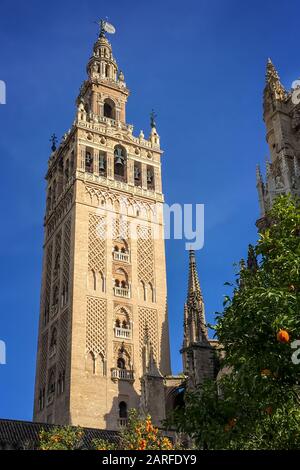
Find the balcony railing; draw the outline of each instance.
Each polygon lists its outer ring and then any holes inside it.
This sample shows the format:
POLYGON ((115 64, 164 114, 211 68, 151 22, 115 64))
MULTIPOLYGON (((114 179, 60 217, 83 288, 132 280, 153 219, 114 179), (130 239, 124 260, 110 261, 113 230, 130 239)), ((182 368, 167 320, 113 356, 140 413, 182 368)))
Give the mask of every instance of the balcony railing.
POLYGON ((128 422, 128 418, 119 418, 118 421, 118 426, 121 428, 123 428, 127 426, 128 422))
POLYGON ((112 368, 111 371, 112 376, 111 374, 112 379, 126 380, 130 381, 134 380, 134 372, 131 370, 122 369, 118 368, 112 368))
POLYGON ((125 262, 129 262, 129 253, 125 253, 116 251, 114 251, 113 257, 114 255, 114 260, 119 261, 125 262))
POLYGON ((130 339, 131 337, 131 329, 124 328, 120 327, 115 327, 115 337, 119 338, 130 339))
POLYGON ((129 288, 117 287, 115 285, 114 290, 114 295, 119 297, 130 298, 130 290, 129 288))

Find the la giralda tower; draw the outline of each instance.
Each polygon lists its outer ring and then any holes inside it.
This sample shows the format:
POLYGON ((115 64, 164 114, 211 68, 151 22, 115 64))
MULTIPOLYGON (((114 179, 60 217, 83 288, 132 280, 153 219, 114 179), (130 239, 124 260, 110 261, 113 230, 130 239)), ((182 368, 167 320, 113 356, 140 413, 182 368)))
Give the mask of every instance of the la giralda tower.
POLYGON ((160 141, 153 114, 151 118, 151 131, 148 139, 141 131, 138 137, 133 136, 133 125, 126 123, 126 105, 129 94, 124 78, 112 53, 112 48, 106 36, 106 22, 101 22, 100 32, 87 65, 87 78, 82 85, 76 103, 76 113, 74 122, 57 147, 54 138, 46 176, 47 186, 47 199, 44 223, 45 234, 34 408, 34 421, 62 424, 70 424, 114 430, 126 423, 129 409, 145 407, 146 396, 143 378, 149 371, 158 378, 170 374, 170 363, 166 292, 165 250, 163 236, 163 204, 160 141))

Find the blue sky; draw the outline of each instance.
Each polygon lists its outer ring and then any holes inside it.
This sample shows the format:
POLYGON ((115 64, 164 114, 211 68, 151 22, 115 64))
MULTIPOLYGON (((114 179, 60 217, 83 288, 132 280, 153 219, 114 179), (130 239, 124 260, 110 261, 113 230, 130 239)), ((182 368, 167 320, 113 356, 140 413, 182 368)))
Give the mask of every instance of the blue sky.
MULTIPOLYGON (((74 104, 97 33, 97 26, 92 22, 106 15, 116 27, 117 33, 111 40, 115 56, 131 91, 127 109, 127 121, 135 125, 135 135, 142 129, 149 134, 149 113, 154 107, 158 115, 157 122, 163 149, 163 185, 167 203, 205 203, 205 246, 197 255, 199 273, 209 321, 213 321, 215 311, 220 311, 227 289, 223 284, 234 277, 233 263, 245 256, 248 243, 256 240, 255 221, 259 212, 255 183, 255 163, 263 164, 267 151, 262 113, 262 94, 267 56, 271 56, 280 73, 283 83, 289 88, 300 73, 300 57, 297 51, 300 7, 296 1, 291 0, 286 4, 277 0, 242 2, 237 0, 135 1, 54 0, 50 2, 2 0, 0 8, 0 79, 7 83, 7 104, 0 106, 0 152, 2 163, 1 193, 0 274, 1 296, 0 338, 7 343, 7 365, 0 367, 0 417, 19 419, 32 419, 32 408, 42 255, 45 175, 49 150, 49 137, 55 131, 59 137, 69 128, 74 117, 74 104)), ((182 320, 187 281, 187 254, 184 249, 184 241, 171 241, 166 243, 169 296, 169 314, 173 372, 181 371, 181 359, 178 352, 182 339, 182 320)))

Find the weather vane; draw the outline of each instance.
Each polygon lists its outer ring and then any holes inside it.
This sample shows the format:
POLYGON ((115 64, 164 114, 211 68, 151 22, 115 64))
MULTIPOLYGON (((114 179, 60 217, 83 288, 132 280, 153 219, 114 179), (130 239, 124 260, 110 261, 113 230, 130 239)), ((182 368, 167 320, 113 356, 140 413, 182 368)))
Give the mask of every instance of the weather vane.
POLYGON ((155 120, 157 116, 158 115, 154 112, 153 108, 150 114, 150 122, 151 128, 156 128, 156 124, 155 120))
POLYGON ((106 20, 100 19, 99 21, 95 21, 95 22, 100 28, 100 37, 105 37, 105 33, 113 34, 116 32, 115 27, 106 20))
POLYGON ((58 141, 57 137, 55 133, 53 133, 50 139, 51 144, 52 142, 51 150, 54 152, 56 149, 56 145, 58 141))

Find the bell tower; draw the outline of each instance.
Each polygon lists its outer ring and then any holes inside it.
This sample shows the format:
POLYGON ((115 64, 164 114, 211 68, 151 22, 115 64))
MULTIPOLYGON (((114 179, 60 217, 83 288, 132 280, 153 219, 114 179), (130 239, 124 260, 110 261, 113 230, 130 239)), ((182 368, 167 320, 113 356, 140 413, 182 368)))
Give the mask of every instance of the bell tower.
POLYGON ((264 182, 259 166, 256 171, 257 187, 261 213, 257 223, 258 228, 261 229, 266 225, 266 212, 269 211, 276 196, 287 193, 300 196, 300 105, 298 97, 294 100, 295 90, 288 92, 281 83, 278 73, 270 59, 268 59, 266 71, 266 81, 264 90, 263 107, 263 115, 266 128, 266 138, 269 148, 270 158, 266 163, 266 177, 264 182))
POLYGON ((129 94, 123 74, 119 69, 105 32, 105 22, 101 22, 101 30, 87 65, 87 78, 82 85, 76 102, 77 108, 74 122, 58 146, 54 137, 46 175, 47 187, 47 204, 44 222, 45 234, 34 408, 34 421, 62 424, 69 424, 115 430, 126 424, 128 409, 140 407, 141 379, 146 371, 145 355, 150 342, 153 359, 161 376, 170 374, 169 334, 166 301, 166 284, 165 251, 163 235, 163 199, 161 179, 161 162, 162 152, 153 114, 149 139, 141 131, 138 137, 133 136, 133 125, 126 123, 126 104, 129 94))

